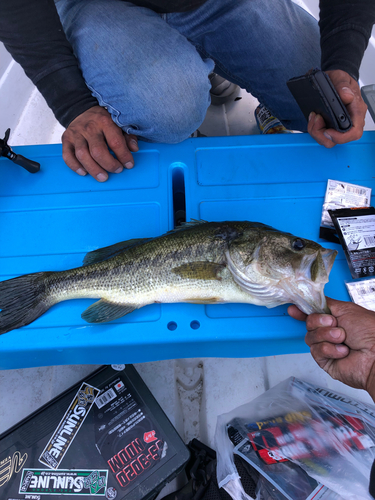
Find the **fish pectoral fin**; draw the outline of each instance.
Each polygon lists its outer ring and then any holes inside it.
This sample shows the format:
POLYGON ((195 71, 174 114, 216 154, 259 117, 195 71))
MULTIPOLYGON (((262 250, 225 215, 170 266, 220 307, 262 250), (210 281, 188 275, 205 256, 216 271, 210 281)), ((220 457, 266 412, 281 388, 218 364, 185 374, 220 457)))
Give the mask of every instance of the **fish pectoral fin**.
POLYGON ((172 272, 183 278, 187 279, 216 280, 221 280, 220 272, 226 267, 226 265, 215 263, 209 262, 199 261, 197 262, 192 262, 181 265, 172 269, 172 272))
POLYGON ((150 240, 152 238, 143 238, 139 239, 134 239, 128 240, 121 242, 89 252, 85 256, 83 261, 83 265, 87 265, 95 263, 101 262, 117 255, 126 249, 130 248, 150 240))
POLYGON ((90 323, 99 323, 111 321, 122 317, 132 312, 140 306, 129 304, 120 304, 107 301, 105 299, 101 299, 88 307, 81 315, 84 320, 90 323))

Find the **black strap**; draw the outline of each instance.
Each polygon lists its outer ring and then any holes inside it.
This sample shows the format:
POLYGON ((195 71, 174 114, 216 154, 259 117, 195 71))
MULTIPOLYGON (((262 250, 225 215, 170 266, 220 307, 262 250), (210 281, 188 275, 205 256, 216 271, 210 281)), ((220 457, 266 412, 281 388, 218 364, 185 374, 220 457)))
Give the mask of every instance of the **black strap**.
MULTIPOLYGON (((185 469, 188 480, 187 484, 179 490, 164 497, 163 500, 233 500, 223 488, 219 488, 216 473, 216 452, 199 441, 194 438, 188 445, 191 457, 185 469)), ((234 457, 235 464, 245 491, 251 497, 256 499, 256 486, 258 481, 259 473, 240 457, 236 455, 234 457)))
POLYGON ((375 498, 375 460, 374 460, 371 471, 370 476, 370 480, 369 491, 373 498, 375 498))

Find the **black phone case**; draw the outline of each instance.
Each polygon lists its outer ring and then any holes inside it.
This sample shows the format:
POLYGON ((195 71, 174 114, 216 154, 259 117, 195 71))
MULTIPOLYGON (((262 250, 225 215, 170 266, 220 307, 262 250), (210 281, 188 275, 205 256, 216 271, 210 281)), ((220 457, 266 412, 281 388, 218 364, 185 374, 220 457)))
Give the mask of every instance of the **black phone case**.
POLYGON ((353 126, 349 115, 346 109, 327 74, 320 70, 313 70, 305 75, 293 78, 287 82, 287 86, 297 102, 307 121, 311 111, 321 115, 326 123, 328 128, 332 128, 341 132, 346 132, 353 126))

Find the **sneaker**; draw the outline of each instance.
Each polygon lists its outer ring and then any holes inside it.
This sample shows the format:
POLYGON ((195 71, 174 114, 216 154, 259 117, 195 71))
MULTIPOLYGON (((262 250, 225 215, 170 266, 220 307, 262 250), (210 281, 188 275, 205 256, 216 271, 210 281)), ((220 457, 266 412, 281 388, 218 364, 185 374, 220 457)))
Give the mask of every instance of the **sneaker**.
POLYGON ((196 130, 196 131, 192 133, 189 137, 191 138, 200 137, 207 137, 207 136, 201 133, 199 129, 196 130))
POLYGON ((211 104, 216 105, 220 105, 232 100, 237 97, 240 90, 239 86, 230 82, 222 77, 214 73, 210 73, 209 77, 211 84, 211 88, 210 92, 211 96, 211 104))

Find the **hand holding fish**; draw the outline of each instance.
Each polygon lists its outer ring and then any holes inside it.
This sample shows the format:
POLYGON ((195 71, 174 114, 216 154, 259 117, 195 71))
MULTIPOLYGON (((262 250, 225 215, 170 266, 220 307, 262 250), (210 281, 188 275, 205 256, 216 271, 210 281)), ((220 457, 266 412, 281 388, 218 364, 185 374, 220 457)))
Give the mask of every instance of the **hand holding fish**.
POLYGON ((138 152, 137 138, 133 135, 125 134, 113 121, 107 110, 100 106, 94 106, 75 118, 70 124, 62 136, 63 158, 66 164, 75 172, 83 176, 88 173, 98 181, 103 182, 108 179, 108 172, 119 173, 125 168, 130 169, 135 165, 131 152, 138 152), (108 148, 112 149, 116 156, 111 155, 108 148))
POLYGON ((288 308, 289 315, 296 319, 306 321, 307 332, 305 340, 310 349, 311 353, 318 365, 322 368, 332 377, 352 387, 367 390, 375 402, 375 313, 350 302, 343 302, 327 298, 327 303, 331 310, 331 315, 314 313, 307 316, 294 305, 288 308))

